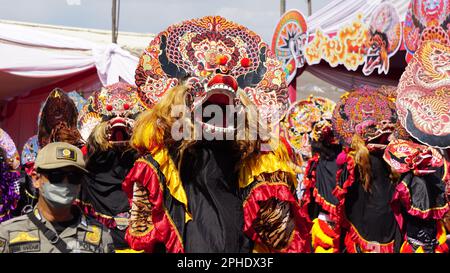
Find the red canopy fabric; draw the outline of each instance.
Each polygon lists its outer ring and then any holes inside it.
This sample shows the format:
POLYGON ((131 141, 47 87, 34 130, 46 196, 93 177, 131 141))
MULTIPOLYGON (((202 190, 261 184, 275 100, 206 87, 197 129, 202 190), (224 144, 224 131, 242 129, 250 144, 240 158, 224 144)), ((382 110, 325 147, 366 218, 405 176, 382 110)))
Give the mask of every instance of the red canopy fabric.
POLYGON ((29 137, 37 133, 38 120, 38 116, 41 105, 45 100, 49 94, 54 88, 58 87, 68 92, 74 90, 84 93, 86 98, 90 93, 102 86, 97 74, 96 68, 94 67, 80 73, 76 74, 69 78, 56 80, 45 86, 30 90, 26 96, 18 97, 1 105, 0 114, 0 127, 6 131, 14 141, 20 153, 23 146, 29 137))

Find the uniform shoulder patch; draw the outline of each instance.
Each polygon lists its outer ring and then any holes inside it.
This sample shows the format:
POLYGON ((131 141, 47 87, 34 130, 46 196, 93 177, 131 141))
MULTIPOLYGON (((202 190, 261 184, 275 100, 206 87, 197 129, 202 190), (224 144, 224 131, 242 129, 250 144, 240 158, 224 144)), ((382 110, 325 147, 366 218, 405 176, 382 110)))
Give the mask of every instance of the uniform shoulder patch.
POLYGON ((9 237, 10 237, 9 243, 11 244, 29 242, 38 242, 40 241, 39 237, 39 233, 38 230, 34 230, 30 231, 10 231, 9 237))
POLYGON ((92 225, 92 231, 90 232, 86 232, 84 240, 89 243, 95 245, 99 245, 101 240, 102 232, 102 228, 96 225, 92 225))
POLYGON ((35 252, 40 252, 40 239, 38 230, 33 230, 29 231, 9 231, 9 251, 12 253, 35 252))

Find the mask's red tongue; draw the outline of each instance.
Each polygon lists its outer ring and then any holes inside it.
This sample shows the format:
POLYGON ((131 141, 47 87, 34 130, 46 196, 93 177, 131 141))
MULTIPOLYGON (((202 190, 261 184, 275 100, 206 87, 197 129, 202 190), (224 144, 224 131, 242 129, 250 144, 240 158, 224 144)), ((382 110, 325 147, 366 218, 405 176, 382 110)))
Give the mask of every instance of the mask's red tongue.
POLYGON ((111 137, 110 141, 123 141, 127 140, 129 136, 128 133, 125 121, 122 117, 118 117, 116 118, 115 118, 110 121, 111 131, 111 137))
MULTIPOLYGON (((212 94, 202 106, 205 108, 211 105, 215 105, 221 108, 222 112, 222 124, 214 124, 221 127, 226 127, 227 125, 227 111, 226 106, 231 104, 231 99, 227 96, 223 94, 212 94)), ((204 120, 204 122, 208 122, 210 120, 208 117, 208 120, 204 120)))
POLYGON ((385 133, 380 136, 380 138, 379 143, 382 144, 388 144, 389 142, 390 131, 389 133, 385 133))
POLYGON ((110 141, 125 141, 129 139, 129 135, 126 127, 122 125, 116 125, 116 126, 111 128, 111 134, 110 141))
POLYGON ((209 103, 207 104, 225 105, 229 105, 230 103, 230 98, 227 96, 223 94, 214 94, 210 96, 207 101, 209 103))
POLYGON ((114 141, 123 141, 125 137, 124 136, 123 130, 119 129, 118 129, 116 130, 115 131, 113 137, 114 141))

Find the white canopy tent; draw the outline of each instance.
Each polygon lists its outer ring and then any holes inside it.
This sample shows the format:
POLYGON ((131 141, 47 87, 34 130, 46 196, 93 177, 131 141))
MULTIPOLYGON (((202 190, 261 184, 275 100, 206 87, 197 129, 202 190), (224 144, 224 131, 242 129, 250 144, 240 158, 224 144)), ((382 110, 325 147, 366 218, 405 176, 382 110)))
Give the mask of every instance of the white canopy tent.
MULTIPOLYGON (((370 16, 379 5, 384 2, 390 2, 397 10, 397 11, 402 22, 404 20, 411 0, 334 0, 314 13, 306 19, 310 36, 310 40, 314 37, 315 31, 319 28, 326 34, 332 36, 336 34, 338 30, 347 25, 351 24, 358 14, 363 14, 367 17, 370 16)), ((397 85, 401 73, 406 65, 404 59, 403 42, 398 53, 391 61, 391 69, 388 75, 378 75, 374 72, 369 76, 365 76, 359 72, 349 71, 342 66, 332 67, 323 61, 320 65, 312 65, 306 67, 305 72, 308 72, 320 79, 345 90, 349 90, 354 87, 359 85, 366 84, 374 86, 387 85, 397 85)), ((302 84, 303 74, 298 79, 298 85, 302 84)), ((300 97, 305 96, 303 93, 300 97)))
MULTIPOLYGON (((43 25, 21 23, 5 21, 0 21, 0 71, 4 77, 5 73, 27 78, 37 79, 38 83, 42 79, 64 78, 95 67, 100 81, 104 86, 121 80, 134 84, 134 71, 137 65, 138 57, 132 55, 129 51, 122 49, 119 45, 111 43, 98 43, 90 40, 72 36, 73 32, 83 33, 92 36, 93 30, 58 27, 59 32, 64 29, 66 33, 54 33, 54 28, 43 25)), ((40 86, 32 85, 19 88, 12 86, 0 86, 0 99, 10 99, 40 86)), ((145 37, 146 42, 142 45, 142 49, 150 41, 153 35, 140 35, 145 37)), ((101 35, 108 37, 109 32, 105 31, 101 35)))
POLYGON ((410 2, 410 0, 332 0, 329 4, 317 11, 307 18, 308 30, 311 34, 319 27, 327 34, 335 34, 339 28, 350 23, 354 20, 356 14, 361 13, 369 15, 374 11, 377 6, 384 2, 389 2, 393 4, 399 13, 400 18, 404 19, 410 2))
POLYGON ((110 31, 75 28, 17 22, 0 20, 0 95, 0 127, 9 133, 19 147, 23 144, 25 140, 36 132, 37 128, 36 120, 40 104, 54 87, 60 87, 67 91, 77 90, 87 94, 102 86, 112 84, 120 80, 134 84, 134 76, 138 61, 138 57, 155 35, 150 34, 134 33, 119 33, 119 44, 110 43, 111 35, 110 31))

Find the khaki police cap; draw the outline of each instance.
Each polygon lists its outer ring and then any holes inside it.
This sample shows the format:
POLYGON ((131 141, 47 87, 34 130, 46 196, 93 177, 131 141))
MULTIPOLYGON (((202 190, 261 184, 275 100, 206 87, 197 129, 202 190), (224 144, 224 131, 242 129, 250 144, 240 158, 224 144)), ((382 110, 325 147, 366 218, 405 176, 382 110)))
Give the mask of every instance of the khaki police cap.
POLYGON ((35 163, 35 167, 38 169, 46 170, 72 166, 77 168, 85 172, 89 172, 85 168, 85 164, 81 150, 74 146, 70 144, 63 142, 54 142, 48 144, 39 151, 35 163))

